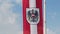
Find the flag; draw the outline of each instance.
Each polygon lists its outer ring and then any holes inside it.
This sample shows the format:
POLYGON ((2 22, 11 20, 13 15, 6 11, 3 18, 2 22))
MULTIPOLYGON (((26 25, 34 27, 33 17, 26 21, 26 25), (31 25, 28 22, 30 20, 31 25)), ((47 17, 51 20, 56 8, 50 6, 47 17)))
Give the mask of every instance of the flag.
MULTIPOLYGON (((27 11, 30 11, 32 8, 30 8, 30 5, 29 5, 30 3, 29 2, 30 2, 30 0, 23 0, 22 2, 23 2, 23 34, 31 34, 31 27, 30 27, 30 23, 29 24, 27 19, 27 11), (28 9, 27 9, 28 8, 28 9)), ((37 19, 39 18, 40 20, 39 20, 39 23, 35 25, 37 25, 37 34, 43 34, 43 10, 42 10, 42 0, 36 0, 36 7, 34 7, 39 9, 39 15, 38 16, 37 19)), ((34 17, 36 16, 35 13, 31 15, 34 17)), ((32 4, 34 4, 33 2, 32 4)), ((31 7, 33 7, 33 5, 31 7)), ((32 0, 33 1, 33 0, 32 0)), ((35 10, 35 9, 34 9, 35 10)), ((31 19, 32 20, 32 19, 31 19)), ((31 21, 32 22, 32 21, 31 21)), ((35 22, 35 21, 34 22, 35 22)))

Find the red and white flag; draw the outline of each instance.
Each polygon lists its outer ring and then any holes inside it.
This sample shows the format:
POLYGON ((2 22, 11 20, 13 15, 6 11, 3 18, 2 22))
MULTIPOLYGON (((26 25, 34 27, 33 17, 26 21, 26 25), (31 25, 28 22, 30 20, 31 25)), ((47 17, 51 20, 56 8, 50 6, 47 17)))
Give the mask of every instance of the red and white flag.
POLYGON ((44 31, 42 30, 44 29, 43 22, 43 13, 42 4, 42 0, 23 0, 23 34, 43 34, 44 31))

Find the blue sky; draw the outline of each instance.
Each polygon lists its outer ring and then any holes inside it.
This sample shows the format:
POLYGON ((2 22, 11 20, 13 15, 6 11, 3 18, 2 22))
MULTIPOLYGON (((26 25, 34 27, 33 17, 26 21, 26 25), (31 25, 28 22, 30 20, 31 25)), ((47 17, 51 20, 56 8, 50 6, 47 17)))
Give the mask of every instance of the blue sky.
MULTIPOLYGON (((20 0, 0 0, 0 34, 22 34, 23 33, 22 30, 22 23, 23 25, 22 16, 22 1, 20 0)), ((60 24, 60 6, 59 8, 60 4, 60 0, 46 0, 46 20, 47 30, 47 34, 60 34, 60 26, 59 28, 60 24)))
POLYGON ((60 0, 46 0, 46 18, 47 28, 51 30, 53 31, 51 32, 54 32, 56 34, 60 34, 60 6, 59 8, 60 4, 60 0))

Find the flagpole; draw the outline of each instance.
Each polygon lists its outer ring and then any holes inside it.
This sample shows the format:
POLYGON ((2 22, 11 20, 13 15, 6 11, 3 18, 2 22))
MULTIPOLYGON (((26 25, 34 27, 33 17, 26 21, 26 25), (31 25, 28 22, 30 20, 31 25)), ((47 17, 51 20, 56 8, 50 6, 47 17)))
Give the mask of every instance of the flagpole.
POLYGON ((46 34, 46 22, 45 17, 46 19, 45 15, 46 16, 45 14, 46 10, 46 0, 43 1, 44 7, 43 18, 43 30, 44 34, 46 34))

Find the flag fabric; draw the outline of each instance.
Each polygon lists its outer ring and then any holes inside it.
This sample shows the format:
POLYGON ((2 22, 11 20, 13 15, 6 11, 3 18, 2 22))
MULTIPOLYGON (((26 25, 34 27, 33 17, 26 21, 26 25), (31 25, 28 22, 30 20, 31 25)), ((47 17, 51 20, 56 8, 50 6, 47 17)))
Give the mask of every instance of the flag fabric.
MULTIPOLYGON (((23 34, 31 34, 30 30, 31 32, 30 28, 30 25, 27 20, 26 17, 26 8, 29 8, 29 0, 25 0, 21 1, 23 2, 23 34)), ((38 24, 37 25, 37 34, 43 34, 43 17, 42 4, 42 0, 36 0, 36 8, 39 8, 40 20, 38 24)), ((33 13, 32 16, 35 16, 33 13)))

